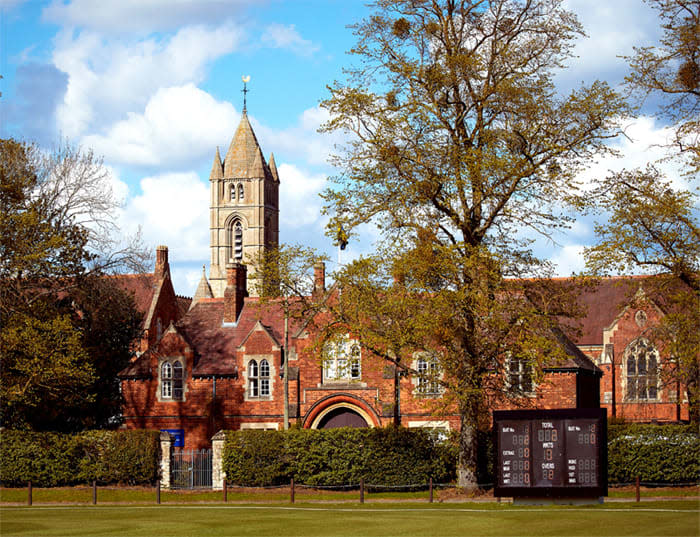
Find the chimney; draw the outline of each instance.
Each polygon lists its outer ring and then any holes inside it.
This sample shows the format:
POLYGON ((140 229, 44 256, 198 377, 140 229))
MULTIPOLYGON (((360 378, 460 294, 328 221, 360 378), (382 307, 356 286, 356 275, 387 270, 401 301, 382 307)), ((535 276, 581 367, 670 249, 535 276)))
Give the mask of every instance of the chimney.
POLYGON ((236 262, 226 264, 227 278, 227 285, 224 294, 224 314, 223 323, 236 323, 244 304, 244 298, 248 295, 247 290, 247 267, 243 264, 236 262))
POLYGON ((169 274, 168 247, 163 245, 161 245, 156 248, 156 263, 155 265, 154 276, 157 281, 165 277, 166 274, 169 274))
POLYGON ((313 295, 316 296, 322 294, 325 290, 325 262, 319 261, 314 264, 314 282, 313 295))

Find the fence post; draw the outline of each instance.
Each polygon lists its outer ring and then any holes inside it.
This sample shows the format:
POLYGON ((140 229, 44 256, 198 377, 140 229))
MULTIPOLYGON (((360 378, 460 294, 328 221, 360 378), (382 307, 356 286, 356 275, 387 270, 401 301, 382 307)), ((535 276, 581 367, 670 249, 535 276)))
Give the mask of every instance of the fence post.
POLYGON ((158 479, 156 485, 156 498, 157 504, 161 505, 161 483, 160 479, 158 479))
POLYGON ((429 481, 429 503, 433 503, 433 481, 432 476, 429 481))
POLYGON ((96 505, 97 501, 97 487, 96 480, 93 480, 92 487, 92 504, 95 505, 96 505))
POLYGON ((162 486, 165 488, 170 488, 171 466, 172 440, 171 436, 166 432, 162 431, 160 434, 160 454, 161 458, 160 463, 160 475, 159 484, 162 479, 162 486))
POLYGON ((292 476, 290 484, 290 503, 295 503, 295 486, 294 479, 292 476))
POLYGON ((227 498, 228 488, 226 476, 224 474, 223 485, 223 496, 224 502, 227 502, 227 498))
POLYGON ((636 481, 635 485, 636 491, 636 502, 640 502, 640 477, 638 476, 636 476, 636 481))
POLYGON ((223 455, 226 436, 223 430, 215 434, 212 438, 212 490, 222 490, 227 475, 223 472, 223 455))
POLYGON ((364 479, 361 479, 360 482, 360 503, 363 504, 364 502, 364 479))
POLYGON ((32 496, 33 492, 32 487, 32 482, 30 481, 28 481, 28 493, 27 502, 28 506, 32 506, 33 500, 32 496))

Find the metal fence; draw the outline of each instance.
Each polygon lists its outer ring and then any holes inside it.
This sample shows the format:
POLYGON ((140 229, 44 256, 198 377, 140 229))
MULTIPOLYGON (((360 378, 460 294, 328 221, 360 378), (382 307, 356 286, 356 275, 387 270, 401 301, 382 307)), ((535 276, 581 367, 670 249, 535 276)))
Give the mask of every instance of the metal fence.
POLYGON ((185 450, 175 449, 172 454, 171 461, 171 487, 181 489, 208 488, 212 487, 212 449, 194 450, 185 450))

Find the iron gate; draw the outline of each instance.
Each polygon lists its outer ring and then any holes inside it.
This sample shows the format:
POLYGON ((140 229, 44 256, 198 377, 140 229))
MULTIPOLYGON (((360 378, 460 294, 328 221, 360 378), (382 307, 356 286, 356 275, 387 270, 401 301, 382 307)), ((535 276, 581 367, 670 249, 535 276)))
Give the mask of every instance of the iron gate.
POLYGON ((212 453, 211 449, 194 450, 188 450, 174 449, 172 454, 171 463, 171 487, 181 489, 208 488, 212 488, 212 453))

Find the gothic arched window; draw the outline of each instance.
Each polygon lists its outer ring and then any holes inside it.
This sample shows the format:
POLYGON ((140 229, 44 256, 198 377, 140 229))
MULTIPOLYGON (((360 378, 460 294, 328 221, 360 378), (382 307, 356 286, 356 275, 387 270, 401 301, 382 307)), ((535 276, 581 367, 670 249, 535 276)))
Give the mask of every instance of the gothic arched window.
POLYGON ((248 365, 248 373, 249 393, 249 397, 259 397, 259 371, 257 362, 255 360, 251 360, 248 365))
POLYGON ((626 395, 626 400, 656 400, 658 397, 658 354, 655 348, 645 338, 639 338, 631 343, 627 348, 625 352, 625 357, 626 395))
POLYGON ((239 201, 243 201, 244 199, 244 187, 242 183, 239 183, 238 186, 238 199, 239 201))
POLYGON ((236 200, 236 185, 232 183, 230 186, 230 194, 229 198, 231 202, 232 202, 236 200))

